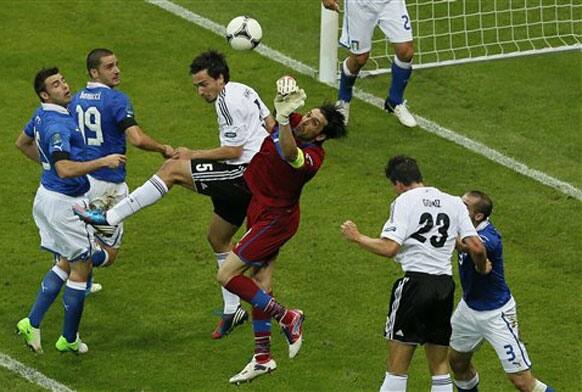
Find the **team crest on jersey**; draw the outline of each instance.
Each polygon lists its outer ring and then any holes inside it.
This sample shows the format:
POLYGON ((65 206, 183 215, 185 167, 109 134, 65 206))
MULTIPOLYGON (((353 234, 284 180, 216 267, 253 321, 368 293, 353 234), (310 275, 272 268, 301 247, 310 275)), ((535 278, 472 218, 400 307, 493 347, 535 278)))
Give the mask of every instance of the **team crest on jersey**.
POLYGON ((352 40, 350 44, 350 48, 352 51, 356 51, 359 50, 359 41, 355 40, 352 40))
POLYGON ((51 147, 54 149, 62 150, 62 138, 60 134, 58 133, 56 133, 52 135, 50 141, 51 147))

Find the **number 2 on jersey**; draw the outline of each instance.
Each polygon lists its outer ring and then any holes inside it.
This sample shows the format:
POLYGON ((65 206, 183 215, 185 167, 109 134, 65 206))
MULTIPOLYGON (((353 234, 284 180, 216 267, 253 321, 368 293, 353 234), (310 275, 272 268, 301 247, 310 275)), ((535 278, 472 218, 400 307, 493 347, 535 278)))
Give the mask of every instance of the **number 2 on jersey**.
POLYGON ((84 137, 86 144, 92 146, 101 146, 104 140, 101 125, 101 114, 97 108, 92 106, 85 111, 83 109, 80 105, 76 105, 76 109, 78 121, 78 126, 84 137), (95 134, 95 136, 90 135, 85 131, 87 129, 95 134))
MULTIPOLYGON (((448 215, 444 213, 439 213, 436 217, 436 223, 438 234, 430 237, 430 242, 433 247, 438 248, 443 247, 448 237, 448 229, 450 225, 450 219, 448 215)), ((423 244, 428 239, 423 235, 431 231, 435 225, 435 220, 434 222, 433 217, 430 213, 426 212, 420 216, 419 224, 423 226, 417 231, 410 236, 423 244)))

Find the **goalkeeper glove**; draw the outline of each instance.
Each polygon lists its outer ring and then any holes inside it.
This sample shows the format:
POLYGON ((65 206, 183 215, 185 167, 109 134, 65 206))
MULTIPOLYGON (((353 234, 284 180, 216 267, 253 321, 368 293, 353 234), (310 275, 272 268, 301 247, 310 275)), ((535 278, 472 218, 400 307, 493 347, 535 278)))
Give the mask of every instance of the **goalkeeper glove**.
POLYGON ((274 101, 274 105, 277 113, 276 119, 280 125, 285 125, 289 124, 289 115, 304 105, 306 97, 304 90, 298 88, 295 79, 289 76, 284 76, 277 81, 277 94, 274 101))

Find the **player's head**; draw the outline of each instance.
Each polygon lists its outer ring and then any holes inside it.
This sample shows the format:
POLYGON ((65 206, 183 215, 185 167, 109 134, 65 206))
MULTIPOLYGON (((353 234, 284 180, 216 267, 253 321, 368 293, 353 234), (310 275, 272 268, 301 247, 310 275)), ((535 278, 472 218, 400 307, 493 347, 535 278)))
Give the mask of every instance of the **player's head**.
POLYGON ((217 99, 218 95, 229 81, 229 69, 224 55, 214 50, 210 50, 195 57, 190 66, 190 73, 192 77, 193 84, 197 91, 197 93, 209 103, 213 102, 217 99))
POLYGON ((493 203, 491 199, 488 195, 481 191, 475 190, 463 194, 462 198, 463 202, 464 202, 468 209, 470 218, 475 226, 487 219, 491 215, 493 208, 493 203))
POLYGON ((327 139, 338 138, 343 137, 348 133, 344 121, 344 116, 339 112, 334 104, 328 103, 322 105, 313 109, 304 115, 294 131, 295 136, 302 141, 311 141, 322 142, 327 139))
POLYGON ((42 103, 52 103, 66 107, 71 100, 71 94, 69 86, 62 75, 60 73, 58 67, 54 67, 50 68, 42 68, 36 75, 34 81, 34 88, 42 103))
POLYGON ((416 160, 411 157, 403 155, 398 155, 391 158, 390 159, 385 169, 385 174, 394 186, 397 193, 399 194, 407 190, 413 185, 422 183, 423 179, 416 160))
POLYGON ((98 48, 90 51, 87 57, 86 62, 87 70, 92 81, 101 83, 113 88, 120 84, 120 71, 118 61, 115 55, 111 50, 103 48, 98 48))

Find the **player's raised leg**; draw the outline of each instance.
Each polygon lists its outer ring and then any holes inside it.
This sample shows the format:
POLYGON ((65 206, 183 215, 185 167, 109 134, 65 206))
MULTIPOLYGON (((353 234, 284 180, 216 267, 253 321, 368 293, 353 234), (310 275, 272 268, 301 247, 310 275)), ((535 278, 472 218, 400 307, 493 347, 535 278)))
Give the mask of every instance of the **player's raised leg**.
POLYGON ((103 211, 99 209, 88 209, 81 206, 75 206, 74 213, 87 223, 94 225, 111 225, 115 226, 142 209, 158 202, 176 183, 192 189, 193 185, 190 169, 190 161, 183 159, 169 159, 162 166, 156 174, 113 207, 107 211, 103 211))
POLYGON ((232 251, 223 265, 219 270, 217 277, 218 281, 226 288, 258 309, 266 313, 279 322, 288 341, 289 347, 289 357, 294 358, 298 353, 302 345, 304 316, 302 311, 298 309, 288 309, 279 303, 269 294, 258 286, 252 278, 242 275, 249 267, 232 251))

